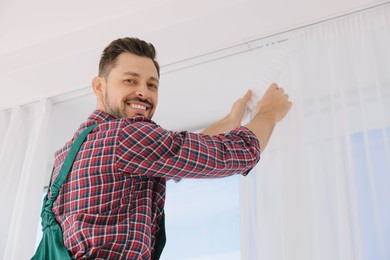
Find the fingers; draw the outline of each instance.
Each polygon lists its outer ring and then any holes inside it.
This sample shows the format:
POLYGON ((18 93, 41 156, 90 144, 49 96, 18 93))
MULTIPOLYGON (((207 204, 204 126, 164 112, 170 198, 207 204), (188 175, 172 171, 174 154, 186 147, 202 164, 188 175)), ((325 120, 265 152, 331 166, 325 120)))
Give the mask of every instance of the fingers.
POLYGON ((250 90, 248 90, 245 95, 240 98, 233 104, 230 114, 230 118, 234 118, 234 119, 239 121, 240 122, 247 108, 247 104, 250 99, 251 99, 252 95, 252 91, 250 90))
MULTIPOLYGON (((273 102, 277 100, 284 102, 292 103, 289 100, 290 97, 289 96, 285 91, 283 88, 279 87, 276 83, 272 83, 269 87, 265 94, 264 94, 263 98, 268 101, 273 100, 274 100, 273 102)), ((262 102, 262 100, 259 100, 259 102, 262 102)))
POLYGON ((269 90, 275 91, 276 90, 279 88, 277 84, 276 83, 272 83, 269 88, 269 90))
POLYGON ((273 91, 274 93, 279 94, 287 100, 289 99, 289 98, 288 94, 286 94, 283 88, 279 87, 278 86, 277 84, 273 83, 269 88, 269 90, 273 91))
POLYGON ((266 92, 271 93, 275 93, 283 95, 284 93, 284 89, 279 87, 276 83, 272 83, 266 92))
MULTIPOLYGON (((281 96, 285 99, 287 100, 289 99, 289 95, 285 93, 285 90, 277 85, 276 83, 272 83, 269 87, 264 96, 270 96, 268 95, 274 96, 276 93, 276 96, 281 96)), ((245 94, 248 95, 248 94, 249 93, 245 94)), ((261 101, 260 99, 259 101, 261 101)), ((249 101, 249 98, 248 99, 249 101)))
POLYGON ((248 90, 244 96, 243 95, 242 100, 246 103, 249 101, 252 95, 252 91, 250 90, 248 90))
POLYGON ((276 93, 283 95, 284 93, 284 89, 282 88, 278 88, 274 90, 276 93))
POLYGON ((237 99, 234 105, 239 106, 246 106, 246 105, 252 96, 252 91, 250 90, 248 90, 245 95, 241 98, 237 99))

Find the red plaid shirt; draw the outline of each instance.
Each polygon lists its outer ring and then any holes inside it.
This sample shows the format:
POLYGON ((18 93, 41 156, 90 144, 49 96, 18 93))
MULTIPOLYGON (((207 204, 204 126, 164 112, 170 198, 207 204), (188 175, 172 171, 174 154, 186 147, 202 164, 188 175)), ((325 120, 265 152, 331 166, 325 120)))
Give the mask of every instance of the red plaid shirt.
POLYGON ((104 112, 96 110, 80 127, 73 137, 63 148, 56 152, 54 178, 56 177, 75 137, 87 127, 96 123, 100 124, 88 136, 76 157, 73 167, 54 204, 53 211, 63 230, 64 243, 73 258, 108 259, 149 259, 153 257, 155 240, 164 207, 166 180, 172 178, 214 178, 228 176, 234 174, 247 174, 259 160, 260 152, 258 140, 248 128, 240 127, 227 134, 211 136, 186 132, 174 132, 165 130, 149 119, 141 116, 129 118, 116 119, 104 112))

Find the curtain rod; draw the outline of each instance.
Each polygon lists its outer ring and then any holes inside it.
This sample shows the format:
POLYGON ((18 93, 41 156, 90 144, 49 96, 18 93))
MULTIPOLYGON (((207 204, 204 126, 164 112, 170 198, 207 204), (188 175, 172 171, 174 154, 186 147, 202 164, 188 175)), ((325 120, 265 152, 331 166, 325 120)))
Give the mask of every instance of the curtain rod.
MULTIPOLYGON (((242 53, 248 51, 280 43, 288 40, 287 36, 294 32, 307 28, 311 27, 325 23, 335 20, 341 19, 355 14, 361 13, 390 4, 390 1, 386 0, 364 8, 360 8, 346 13, 321 20, 275 33, 260 37, 223 48, 213 51, 202 54, 185 59, 162 66, 161 68, 168 68, 171 66, 176 66, 184 63, 191 62, 195 64, 188 66, 184 66, 182 69, 197 65, 227 57, 242 53), (200 63, 194 63, 193 61, 197 59, 205 59, 209 57, 206 62, 200 63), (210 58, 210 56, 217 56, 217 58, 213 57, 210 58), (223 53, 227 55, 217 55, 223 53), (237 52, 233 51, 236 50, 237 52)), ((177 70, 169 70, 166 72, 169 73, 177 70)))
MULTIPOLYGON (((355 10, 339 15, 300 26, 272 34, 260 37, 223 48, 202 54, 161 66, 161 75, 171 73, 210 62, 247 52, 256 49, 275 45, 288 40, 287 36, 291 33, 310 27, 314 26, 360 13, 384 6, 389 5, 390 1, 386 0, 367 7, 355 10)), ((64 93, 48 97, 54 104, 61 103, 71 99, 81 97, 92 94, 91 86, 87 86, 64 93)), ((36 100, 20 105, 23 106, 27 106, 38 102, 42 99, 36 100)), ((11 108, 7 108, 2 110, 5 111, 13 109, 11 108)))

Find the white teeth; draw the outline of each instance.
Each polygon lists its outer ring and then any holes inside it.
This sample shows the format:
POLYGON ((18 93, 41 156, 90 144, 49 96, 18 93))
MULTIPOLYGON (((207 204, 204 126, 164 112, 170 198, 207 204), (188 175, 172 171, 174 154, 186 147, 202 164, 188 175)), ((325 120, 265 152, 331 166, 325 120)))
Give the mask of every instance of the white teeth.
POLYGON ((146 110, 146 106, 144 106, 136 104, 130 104, 131 109, 132 108, 146 110))

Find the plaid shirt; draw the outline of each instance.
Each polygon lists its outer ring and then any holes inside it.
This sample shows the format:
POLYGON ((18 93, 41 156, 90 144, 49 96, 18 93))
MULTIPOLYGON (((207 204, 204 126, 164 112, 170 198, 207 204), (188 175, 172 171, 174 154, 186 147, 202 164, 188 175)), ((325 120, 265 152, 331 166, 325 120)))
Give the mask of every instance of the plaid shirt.
POLYGON ((96 110, 90 116, 86 122, 82 124, 71 140, 55 154, 54 179, 57 175, 73 141, 85 128, 96 123, 100 124, 87 137, 76 158, 71 171, 60 191, 59 198, 54 202, 53 211, 63 230, 64 243, 73 258, 108 259, 153 259, 156 232, 158 232, 165 201, 166 180, 180 178, 214 178, 228 176, 234 174, 247 174, 259 160, 260 152, 258 140, 251 131, 244 127, 240 127, 227 134, 211 136, 186 132, 173 132, 165 130, 146 117, 139 116, 130 118, 116 119, 104 112, 96 110))

